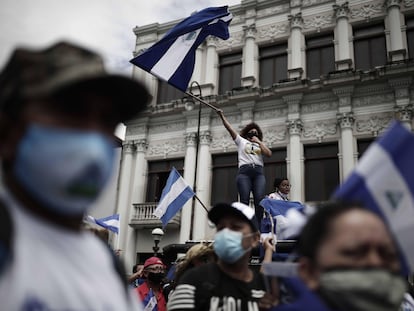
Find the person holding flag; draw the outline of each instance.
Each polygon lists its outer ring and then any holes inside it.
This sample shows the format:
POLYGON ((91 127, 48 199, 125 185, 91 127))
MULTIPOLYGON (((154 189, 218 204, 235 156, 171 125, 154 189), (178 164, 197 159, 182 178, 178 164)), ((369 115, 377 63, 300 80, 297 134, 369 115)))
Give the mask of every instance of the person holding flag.
POLYGON ((260 202, 265 195, 265 190, 266 180, 263 171, 264 168, 263 155, 270 157, 272 152, 263 141, 263 134, 261 128, 254 122, 247 124, 238 134, 224 115, 223 111, 220 108, 217 112, 222 121, 224 126, 227 130, 237 146, 238 152, 238 166, 239 168, 236 180, 237 187, 240 198, 240 202, 249 205, 250 197, 250 193, 253 193, 256 217, 260 227, 263 216, 263 209, 260 205, 260 202))
POLYGON ((140 285, 136 288, 136 292, 143 303, 144 307, 144 311, 166 311, 166 300, 164 296, 163 289, 163 283, 165 276, 165 271, 166 267, 160 258, 156 257, 149 257, 144 263, 142 274, 145 281, 140 285))

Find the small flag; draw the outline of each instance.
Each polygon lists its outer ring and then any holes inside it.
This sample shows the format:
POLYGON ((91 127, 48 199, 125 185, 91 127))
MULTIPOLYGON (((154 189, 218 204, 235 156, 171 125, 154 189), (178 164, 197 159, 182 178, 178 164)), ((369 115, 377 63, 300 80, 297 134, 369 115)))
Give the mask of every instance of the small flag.
POLYGON ((221 7, 213 7, 207 8, 196 13, 185 19, 173 28, 159 41, 139 55, 131 60, 130 62, 135 65, 165 81, 184 92, 186 91, 194 69, 196 49, 205 39, 209 35, 215 36, 225 40, 229 38, 228 26, 232 18, 227 6, 221 7))
POLYGON ((158 205, 153 214, 157 217, 161 219, 164 228, 167 224, 176 214, 183 206, 187 201, 195 195, 193 191, 189 185, 185 181, 174 167, 173 167, 168 178, 166 185, 163 190, 160 201, 158 205))
POLYGON ((98 225, 103 227, 117 234, 119 233, 120 223, 119 218, 119 214, 115 214, 110 216, 98 219, 96 219, 92 216, 88 215, 87 220, 98 225))
POLYGON ((260 205, 261 206, 269 213, 273 216, 277 216, 279 215, 286 216, 287 211, 292 208, 302 211, 304 210, 304 206, 300 202, 294 201, 290 201, 278 200, 267 198, 265 198, 261 200, 260 205))
POLYGON ((156 296, 154 294, 152 289, 150 289, 148 293, 143 302, 144 306, 144 311, 158 311, 156 296))
POLYGON ((414 151, 414 134, 395 120, 384 135, 371 144, 358 163, 354 171, 344 183, 337 190, 333 196, 338 199, 358 201, 381 216, 388 225, 399 245, 402 254, 401 258, 403 273, 414 272, 414 266, 414 171, 413 167, 414 151))
POLYGON ((262 236, 263 238, 268 235, 267 233, 269 232, 276 235, 278 240, 294 238, 302 228, 306 218, 306 216, 302 213, 305 208, 300 202, 294 201, 277 200, 269 198, 265 198, 260 201, 260 206, 262 206, 267 213, 268 217, 262 220, 261 227, 262 236), (297 213, 293 213, 294 210, 297 213))

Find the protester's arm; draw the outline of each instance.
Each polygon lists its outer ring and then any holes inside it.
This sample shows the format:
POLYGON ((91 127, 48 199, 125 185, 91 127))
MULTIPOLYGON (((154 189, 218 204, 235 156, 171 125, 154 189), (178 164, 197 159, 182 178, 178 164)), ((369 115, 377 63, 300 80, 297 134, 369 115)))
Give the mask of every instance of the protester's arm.
POLYGON ((127 280, 128 284, 133 282, 137 279, 141 277, 142 277, 143 267, 142 265, 139 270, 130 276, 127 280))
MULTIPOLYGON (((262 244, 264 249, 264 255, 262 263, 265 263, 272 262, 272 260, 273 252, 275 251, 275 247, 274 242, 272 237, 266 237, 263 242, 262 244)), ((261 273, 263 269, 261 266, 261 273)))
POLYGON ((233 128, 224 115, 223 110, 219 109, 218 108, 217 113, 220 117, 223 123, 223 124, 227 130, 230 134, 233 140, 237 137, 237 133, 233 128))
POLYGON ((260 140, 258 137, 254 136, 251 140, 259 145, 261 150, 262 154, 267 155, 265 156, 270 157, 272 155, 272 151, 261 141, 260 140))
MULTIPOLYGON (((260 310, 267 310, 278 305, 280 301, 280 294, 279 283, 276 277, 267 279, 267 290, 265 295, 261 298, 259 302, 259 306, 260 310)), ((272 237, 266 237, 262 244, 265 252, 262 264, 272 262, 272 256, 275 249, 275 244, 272 237)), ((263 273, 263 268, 261 268, 259 272, 263 273)))

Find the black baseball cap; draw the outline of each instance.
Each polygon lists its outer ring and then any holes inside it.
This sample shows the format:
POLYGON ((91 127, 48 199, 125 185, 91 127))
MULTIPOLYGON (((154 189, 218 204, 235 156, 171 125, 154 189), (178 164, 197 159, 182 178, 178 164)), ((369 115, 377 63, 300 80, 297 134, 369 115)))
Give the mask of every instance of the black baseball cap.
POLYGON ((0 110, 6 111, 11 110, 18 111, 24 100, 39 97, 48 97, 58 94, 70 94, 74 92, 86 90, 105 96, 110 99, 113 104, 113 110, 115 115, 119 116, 119 123, 131 119, 146 108, 151 97, 146 87, 140 82, 135 79, 118 74, 110 74, 105 69, 102 57, 93 51, 69 42, 62 41, 44 49, 38 50, 23 48, 16 48, 0 74, 0 110))
POLYGON ((234 202, 230 204, 226 203, 219 203, 213 206, 213 208, 209 211, 208 216, 209 220, 213 222, 216 226, 220 220, 227 215, 234 215, 244 220, 249 223, 251 227, 254 232, 259 231, 258 224, 255 214, 255 210, 249 206, 243 203, 239 202, 234 202))

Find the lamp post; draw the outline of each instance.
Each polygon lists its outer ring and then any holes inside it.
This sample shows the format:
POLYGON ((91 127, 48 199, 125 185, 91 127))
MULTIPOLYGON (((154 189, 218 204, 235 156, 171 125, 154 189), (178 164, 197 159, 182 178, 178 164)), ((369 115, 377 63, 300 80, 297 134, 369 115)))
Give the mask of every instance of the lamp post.
POLYGON ((162 238, 164 234, 163 230, 160 228, 154 228, 151 233, 153 237, 154 243, 153 252, 154 250, 154 256, 157 257, 158 255, 159 247, 158 245, 162 238))
MULTIPOLYGON (((186 110, 189 111, 193 110, 195 105, 193 98, 194 97, 201 99, 202 93, 201 87, 198 82, 194 81, 190 84, 189 90, 189 94, 192 96, 186 98, 185 107, 186 110), (198 92, 197 94, 193 94, 193 87, 196 87, 198 92)), ((193 191, 197 196, 197 179, 198 161, 198 157, 200 141, 200 134, 201 112, 201 103, 199 103, 197 128, 196 139, 195 167, 194 179, 193 184, 193 191)), ((196 196, 193 196, 192 200, 191 213, 190 229, 189 240, 193 239, 194 214, 196 196)))

